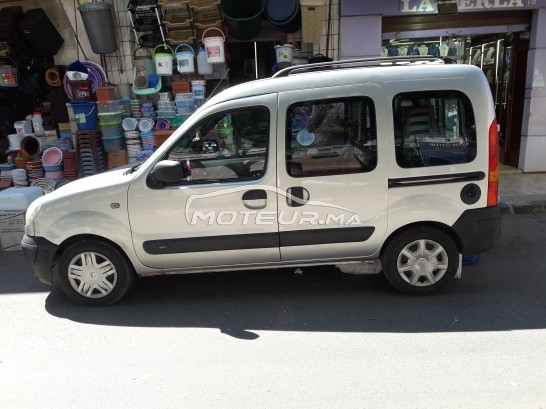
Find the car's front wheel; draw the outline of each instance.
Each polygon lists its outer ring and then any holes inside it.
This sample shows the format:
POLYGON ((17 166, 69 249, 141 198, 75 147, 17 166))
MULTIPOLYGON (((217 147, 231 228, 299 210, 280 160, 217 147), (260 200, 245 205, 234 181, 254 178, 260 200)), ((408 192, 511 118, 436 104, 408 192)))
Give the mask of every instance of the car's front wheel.
POLYGON ((386 246, 383 252, 382 262, 384 274, 393 287, 399 291, 406 294, 423 295, 430 294, 446 286, 456 275, 459 265, 459 252, 456 244, 452 237, 443 230, 430 226, 417 226, 404 231, 395 236, 386 246))
POLYGON ((62 253, 58 266, 58 277, 60 286, 67 296, 78 303, 97 306, 102 306, 114 303, 124 296, 130 288, 134 280, 134 272, 124 256, 114 247, 104 242, 93 240, 84 240, 71 245, 62 253))

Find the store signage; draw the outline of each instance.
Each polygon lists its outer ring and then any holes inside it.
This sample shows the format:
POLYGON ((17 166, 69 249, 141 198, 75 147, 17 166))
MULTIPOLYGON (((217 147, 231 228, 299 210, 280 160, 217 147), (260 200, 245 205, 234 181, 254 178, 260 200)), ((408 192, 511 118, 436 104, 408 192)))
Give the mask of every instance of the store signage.
MULTIPOLYGON (((536 0, 456 0, 458 11, 478 11, 502 9, 507 9, 524 8, 535 5, 539 2, 536 0)), ((437 13, 437 6, 435 0, 400 0, 400 12, 405 13, 437 13)))
MULTIPOLYGON (((397 15, 420 14, 437 14, 437 4, 436 0, 384 0, 377 2, 358 0, 340 0, 341 4, 341 12, 343 16, 372 15, 397 15)), ((458 12, 483 12, 503 10, 528 9, 536 9, 546 7, 546 0, 454 0, 457 5, 458 12)))

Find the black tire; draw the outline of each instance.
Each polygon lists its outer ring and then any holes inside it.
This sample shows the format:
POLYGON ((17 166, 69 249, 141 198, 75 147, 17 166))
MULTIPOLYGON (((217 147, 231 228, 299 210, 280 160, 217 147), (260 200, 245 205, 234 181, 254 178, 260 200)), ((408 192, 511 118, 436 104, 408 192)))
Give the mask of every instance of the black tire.
POLYGON ((75 302, 86 305, 101 306, 113 304, 123 297, 131 287, 134 280, 134 272, 124 256, 115 248, 109 244, 94 240, 85 240, 71 245, 61 254, 58 266, 58 281, 65 294, 75 302))
POLYGON ((387 279, 394 288, 402 293, 412 295, 426 295, 431 294, 445 287, 453 279, 457 272, 459 264, 459 252, 456 243, 449 234, 437 228, 430 226, 417 226, 404 231, 391 239, 384 249, 382 256, 383 271, 387 279))

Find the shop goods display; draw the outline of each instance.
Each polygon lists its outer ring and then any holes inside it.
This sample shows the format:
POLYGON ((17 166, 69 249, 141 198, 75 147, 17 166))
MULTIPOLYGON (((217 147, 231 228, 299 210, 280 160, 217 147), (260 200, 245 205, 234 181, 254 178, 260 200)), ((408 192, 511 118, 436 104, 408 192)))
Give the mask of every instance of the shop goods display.
POLYGON ((11 172, 12 177, 14 186, 17 187, 21 187, 28 186, 29 181, 28 181, 26 169, 13 169, 11 172))
POLYGON ((264 14, 267 20, 281 31, 287 33, 293 33, 301 28, 301 15, 300 0, 286 0, 282 1, 274 0, 266 0, 264 11, 264 14))
POLYGON ((77 155, 79 162, 79 171, 81 176, 87 176, 103 172, 107 169, 105 156, 101 139, 101 133, 98 131, 76 131, 77 155))
MULTIPOLYGON (((86 79, 91 81, 92 93, 95 94, 97 88, 101 87, 105 87, 108 85, 108 81, 107 76, 102 66, 91 61, 80 61, 87 71, 88 76, 86 79)), ((63 86, 67 97, 71 100, 75 99, 72 88, 70 85, 70 79, 68 75, 70 64, 67 67, 67 74, 63 78, 63 86)))
POLYGON ((73 111, 76 125, 78 130, 82 131, 85 130, 92 130, 96 129, 97 123, 97 108, 96 101, 79 101, 73 100, 70 104, 73 111))
POLYGON ((225 62, 225 46, 224 48, 225 36, 221 29, 214 27, 212 27, 207 29, 203 32, 201 40, 204 45, 205 50, 206 54, 207 62, 211 64, 216 63, 221 63, 225 62))
POLYGON ((103 1, 81 4, 78 6, 85 29, 93 52, 97 54, 111 53, 117 50, 117 43, 116 39, 115 28, 112 11, 112 6, 109 2, 103 1))
POLYGON ((262 13, 264 9, 265 0, 221 0, 221 9, 227 30, 231 36, 239 40, 249 40, 257 36, 261 30, 261 23, 262 13))
POLYGON ((180 73, 193 73, 195 69, 194 66, 194 60, 195 54, 193 48, 188 44, 180 44, 175 48, 174 53, 176 59, 177 65, 177 71, 180 73))
POLYGON ((156 74, 160 76, 171 76, 173 73, 173 65, 174 53, 171 47, 166 44, 160 44, 154 48, 153 56, 156 70, 156 74))

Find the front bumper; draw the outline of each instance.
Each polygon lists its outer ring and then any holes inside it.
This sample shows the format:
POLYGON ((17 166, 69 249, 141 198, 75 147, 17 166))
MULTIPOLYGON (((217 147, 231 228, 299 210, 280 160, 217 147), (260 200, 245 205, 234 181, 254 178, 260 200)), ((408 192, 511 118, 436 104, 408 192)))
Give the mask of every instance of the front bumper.
POLYGON ((25 235, 24 236, 21 243, 22 249, 26 259, 31 263, 35 276, 41 281, 47 284, 52 284, 52 269, 54 260, 58 247, 57 245, 41 237, 33 237, 25 235))

